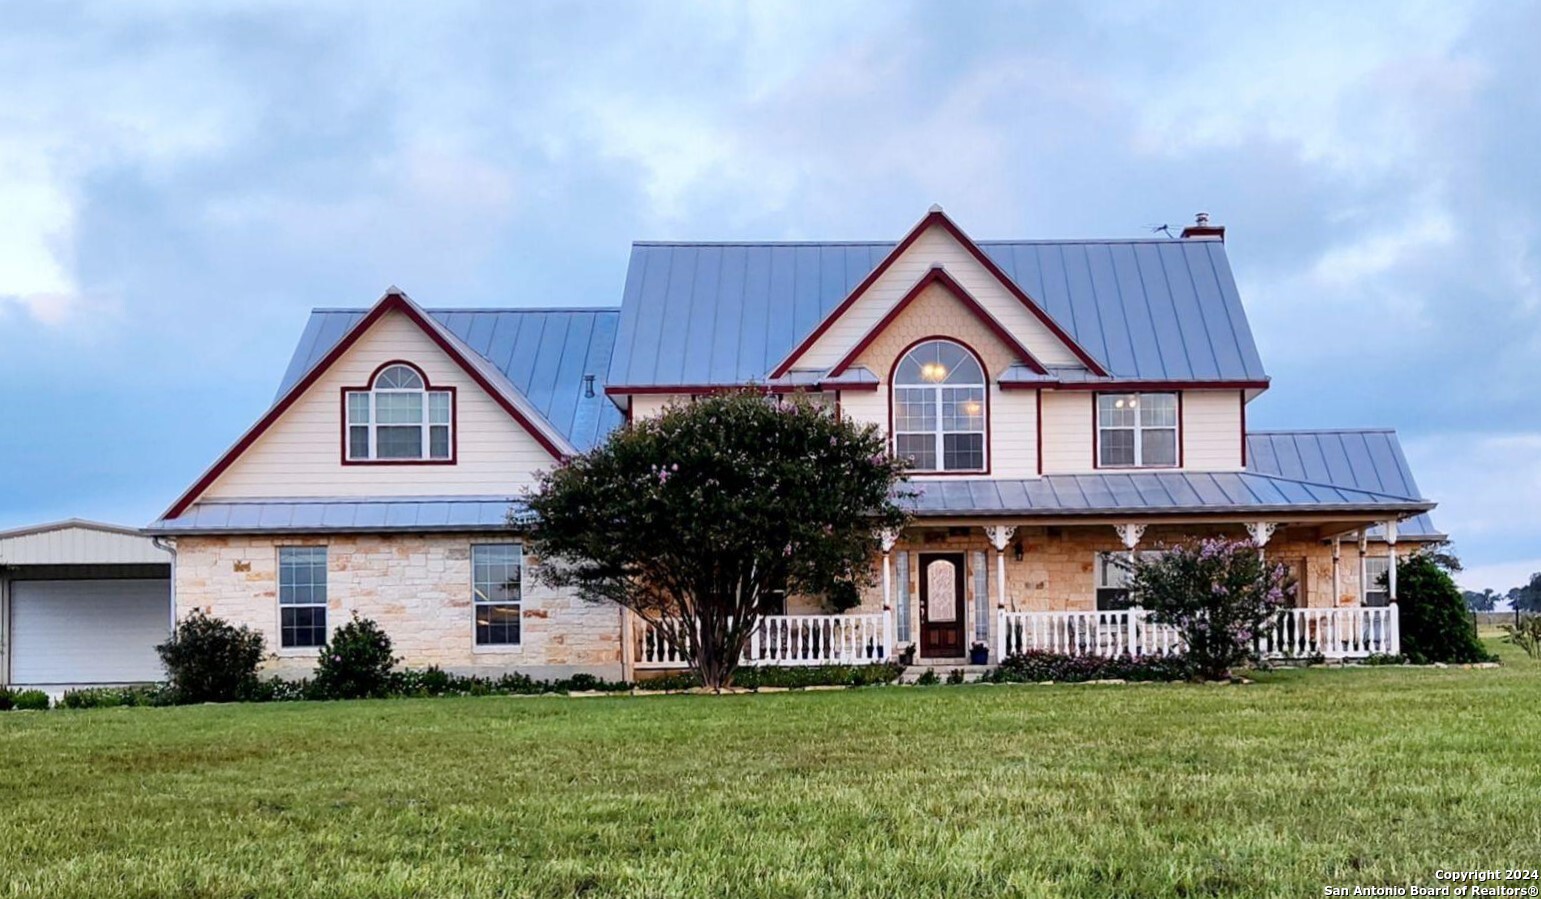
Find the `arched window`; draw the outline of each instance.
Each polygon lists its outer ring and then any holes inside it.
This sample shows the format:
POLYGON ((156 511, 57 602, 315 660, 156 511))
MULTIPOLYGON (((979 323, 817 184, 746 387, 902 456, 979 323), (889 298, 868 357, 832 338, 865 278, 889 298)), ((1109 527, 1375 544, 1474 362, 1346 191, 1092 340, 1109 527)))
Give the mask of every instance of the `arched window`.
POLYGON ((974 355, 958 343, 939 339, 925 341, 913 347, 899 362, 893 374, 893 426, 896 454, 909 460, 914 471, 983 471, 986 467, 986 384, 983 369, 974 355))
POLYGON ((378 371, 368 389, 345 391, 347 431, 345 458, 349 461, 452 461, 453 394, 452 390, 430 389, 422 373, 407 363, 391 363, 378 371))

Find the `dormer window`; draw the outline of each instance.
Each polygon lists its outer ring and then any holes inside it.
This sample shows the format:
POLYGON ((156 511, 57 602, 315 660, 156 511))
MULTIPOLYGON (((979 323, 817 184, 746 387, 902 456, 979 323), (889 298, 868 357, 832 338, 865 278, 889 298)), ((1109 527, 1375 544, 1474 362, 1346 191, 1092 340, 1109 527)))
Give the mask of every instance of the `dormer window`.
POLYGON ((390 363, 376 372, 368 389, 344 390, 344 411, 346 424, 344 459, 348 462, 431 462, 448 463, 453 461, 454 394, 452 389, 432 389, 421 371, 406 363, 390 363))
POLYGON ((986 470, 986 388, 983 367, 973 353, 958 343, 934 338, 916 345, 901 358, 893 373, 893 429, 896 455, 907 459, 915 472, 982 472, 986 470))
POLYGON ((1132 393, 1128 394, 1098 394, 1097 399, 1097 459, 1099 467, 1115 468, 1134 467, 1174 467, 1178 465, 1179 428, 1178 396, 1174 393, 1132 393))

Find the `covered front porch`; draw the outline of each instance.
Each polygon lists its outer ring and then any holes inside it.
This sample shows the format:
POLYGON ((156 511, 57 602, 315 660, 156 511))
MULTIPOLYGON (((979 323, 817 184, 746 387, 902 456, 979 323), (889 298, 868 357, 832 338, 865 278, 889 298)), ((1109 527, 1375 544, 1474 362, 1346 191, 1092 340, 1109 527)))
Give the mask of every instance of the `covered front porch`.
MULTIPOLYGON (((871 586, 858 607, 841 614, 826 614, 816 599, 789 597, 784 614, 766 616, 746 647, 743 664, 769 666, 860 664, 900 660, 925 667, 960 667, 981 659, 990 665, 1020 651, 1043 650, 1077 655, 1168 654, 1182 650, 1177 633, 1150 620, 1149 612, 1130 606, 1117 561, 1136 553, 1202 537, 1223 536, 1252 541, 1264 555, 1290 566, 1300 585, 1296 603, 1255 639, 1262 657, 1352 659, 1400 652, 1394 560, 1398 551, 1398 519, 1311 513, 1248 519, 1172 515, 1066 521, 1023 516, 1012 520, 920 517, 902 532, 884 534, 871 586), (1388 589, 1378 589, 1372 568, 1389 568, 1388 589), (1372 527, 1379 539, 1371 546, 1372 527)), ((682 667, 682 658, 660 630, 631 617, 626 641, 636 670, 682 667)), ((670 623, 671 633, 684 640, 683 623, 670 623)))

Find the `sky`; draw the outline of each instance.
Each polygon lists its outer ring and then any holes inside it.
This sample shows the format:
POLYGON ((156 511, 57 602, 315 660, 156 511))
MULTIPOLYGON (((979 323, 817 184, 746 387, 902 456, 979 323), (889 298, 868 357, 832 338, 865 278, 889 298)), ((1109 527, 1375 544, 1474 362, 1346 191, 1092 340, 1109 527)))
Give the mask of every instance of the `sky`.
POLYGON ((0 528, 72 516, 146 524, 267 407, 311 306, 367 306, 395 283, 425 305, 616 305, 632 240, 897 239, 936 202, 975 238, 1138 237, 1206 211, 1227 230, 1227 249, 1273 387, 1248 408, 1251 428, 1393 426, 1466 567, 1463 586, 1508 589, 1541 566, 1541 418, 1530 418, 1541 381, 1541 54, 1541 7, 1534 3, 902 3, 226 3, 48 4, 0 0, 0 478, 0 528))

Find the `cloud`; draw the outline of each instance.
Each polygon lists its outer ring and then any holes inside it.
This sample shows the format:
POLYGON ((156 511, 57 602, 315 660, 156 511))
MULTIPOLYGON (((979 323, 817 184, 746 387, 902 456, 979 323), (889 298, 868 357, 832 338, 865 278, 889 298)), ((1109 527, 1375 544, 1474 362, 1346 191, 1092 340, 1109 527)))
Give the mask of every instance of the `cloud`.
POLYGON ((1441 524, 1475 566, 1535 556, 1536 438, 1513 414, 1529 402, 1541 337, 1541 172, 1528 149, 1541 143, 1541 69, 1532 46, 1541 6, 1433 3, 1095 6, 979 2, 963 17, 947 4, 845 3, 807 6, 791 17, 782 4, 314 5, 255 2, 213 7, 171 2, 154 5, 22 6, 8 12, 0 56, 0 375, 33 394, 45 420, 63 407, 90 421, 133 408, 108 462, 84 454, 81 434, 62 421, 36 433, 27 454, 0 447, 0 470, 38 470, 29 483, 0 484, 0 515, 76 514, 78 470, 99 465, 90 490, 119 506, 175 492, 265 405, 309 306, 368 303, 393 281, 431 305, 616 303, 630 239, 895 238, 937 201, 978 237, 1132 237, 1206 209, 1229 228, 1228 249, 1274 387, 1248 411, 1257 427, 1397 425, 1441 524))

